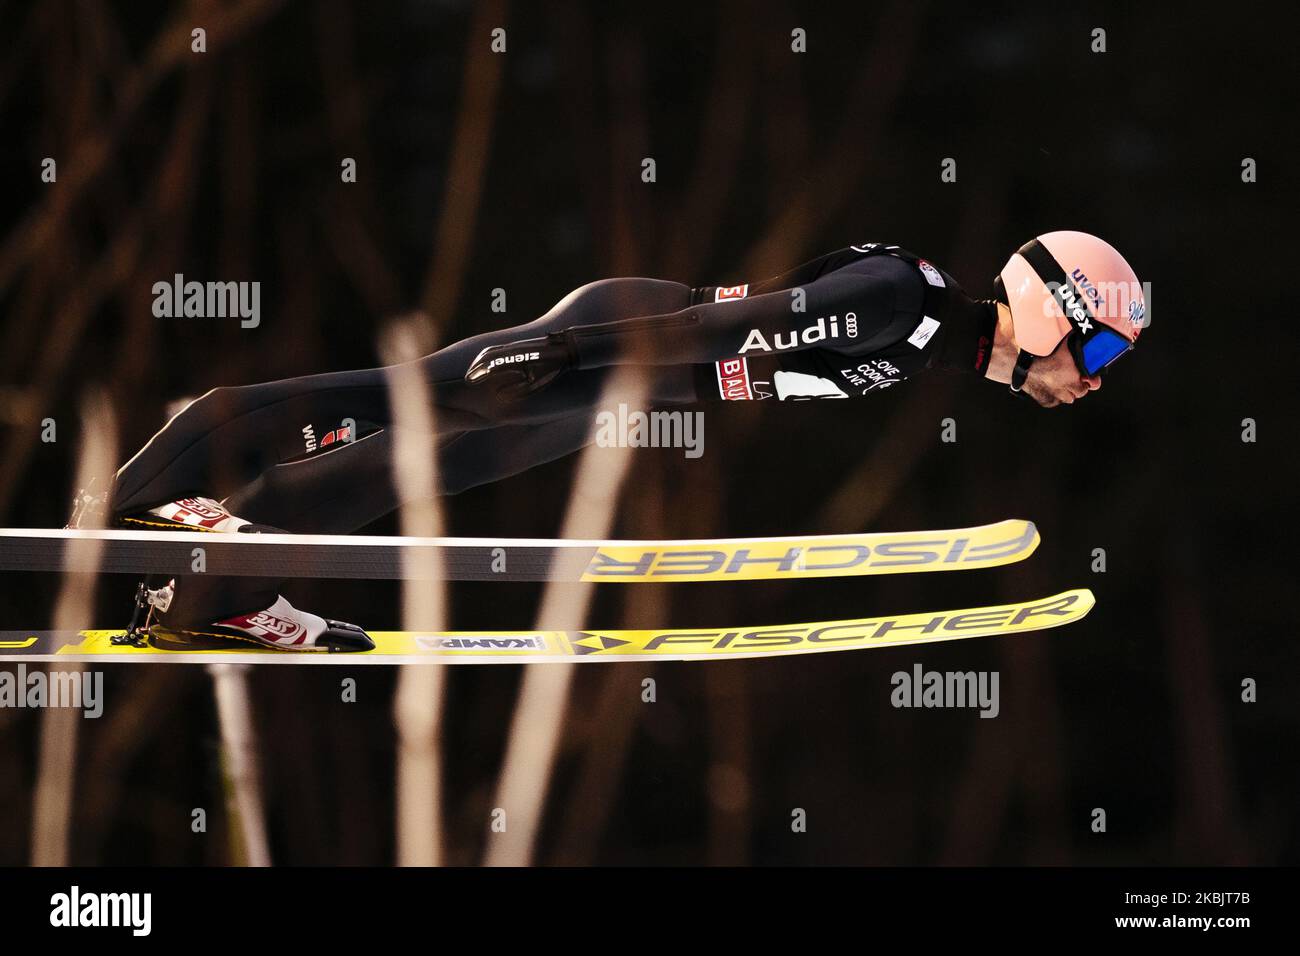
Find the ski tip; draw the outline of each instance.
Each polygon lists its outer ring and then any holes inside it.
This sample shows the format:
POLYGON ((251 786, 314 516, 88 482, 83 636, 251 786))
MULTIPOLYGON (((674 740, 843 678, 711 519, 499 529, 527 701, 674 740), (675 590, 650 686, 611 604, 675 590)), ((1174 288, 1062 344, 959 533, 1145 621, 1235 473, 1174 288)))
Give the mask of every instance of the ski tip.
POLYGON ((1036 524, 1032 521, 1025 519, 1018 519, 1022 520, 1025 529, 1024 533, 1030 542, 1027 548, 1027 554, 1032 554, 1037 548, 1041 540, 1036 524))
POLYGON ((1076 622, 1087 616, 1096 604, 1095 596, 1089 588, 1076 588, 1061 592, 1038 602, 1043 607, 1043 616, 1038 619, 1042 628, 1049 628, 1076 622))
POLYGON ((1008 518, 998 522, 998 526, 1010 529, 1015 528, 1019 529, 1024 536, 1031 537, 1036 541, 1038 540, 1038 531, 1035 522, 1029 519, 1013 518, 1008 518))
POLYGON ((998 523, 998 528, 1003 528, 1014 535, 1014 541, 1019 545, 1007 555, 1008 563, 1026 559, 1034 553, 1042 541, 1035 523, 1027 519, 1011 518, 998 523))

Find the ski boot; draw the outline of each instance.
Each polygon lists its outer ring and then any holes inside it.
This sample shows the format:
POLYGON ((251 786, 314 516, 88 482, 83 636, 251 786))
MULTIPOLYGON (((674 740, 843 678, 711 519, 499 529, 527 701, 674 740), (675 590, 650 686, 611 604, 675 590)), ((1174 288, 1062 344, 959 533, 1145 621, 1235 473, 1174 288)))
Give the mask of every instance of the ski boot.
POLYGON ((252 643, 272 650, 296 652, 355 652, 373 650, 374 642, 364 630, 353 624, 331 620, 295 608, 279 594, 268 608, 217 619, 210 623, 186 624, 165 620, 176 598, 177 584, 174 578, 161 588, 149 589, 143 581, 137 588, 135 610, 126 634, 113 640, 117 643, 181 650, 226 649, 234 642, 252 643))
MULTIPOLYGON (((131 624, 121 642, 182 649, 228 648, 231 642, 253 643, 274 650, 352 652, 373 650, 375 644, 360 626, 328 619, 297 609, 278 592, 278 582, 255 578, 236 579, 189 574, 178 583, 174 577, 160 587, 149 587, 156 581, 146 580, 138 585, 131 624), (229 608, 251 609, 232 615, 229 608)), ((283 533, 277 528, 253 523, 230 513, 221 502, 197 495, 164 504, 137 515, 119 517, 117 526, 127 528, 224 533, 283 533)))
POLYGON ((181 499, 150 509, 142 514, 121 516, 116 523, 118 527, 126 528, 224 533, 234 532, 253 533, 278 533, 282 530, 265 525, 258 525, 230 513, 221 502, 211 498, 195 496, 181 499))

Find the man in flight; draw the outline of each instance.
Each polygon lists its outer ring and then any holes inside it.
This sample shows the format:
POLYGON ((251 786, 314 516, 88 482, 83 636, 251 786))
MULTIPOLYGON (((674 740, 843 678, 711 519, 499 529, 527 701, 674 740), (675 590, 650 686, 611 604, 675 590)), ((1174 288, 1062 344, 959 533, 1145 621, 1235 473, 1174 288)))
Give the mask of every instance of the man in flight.
MULTIPOLYGON (((963 371, 1025 394, 1046 408, 1074 402, 1101 388, 1103 370, 1133 347, 1147 320, 1144 292, 1130 266, 1110 244, 1083 232, 1052 232, 1033 239, 1014 253, 995 281, 994 299, 971 300, 946 271, 898 247, 876 243, 846 247, 759 283, 694 288, 662 279, 616 278, 581 286, 532 323, 464 339, 414 362, 433 398, 440 493, 451 494, 566 456, 592 441, 595 409, 613 365, 632 364, 646 369, 650 404, 661 407, 703 402, 864 398, 927 370, 963 371)), ((378 368, 312 375, 257 385, 216 388, 187 405, 118 471, 102 502, 109 527, 230 532, 348 533, 400 506, 391 474, 392 422, 387 371, 378 368)), ((286 650, 363 650, 373 646, 363 630, 296 609, 278 593, 278 581, 199 580, 192 576, 147 592, 158 631, 245 641, 286 650)))

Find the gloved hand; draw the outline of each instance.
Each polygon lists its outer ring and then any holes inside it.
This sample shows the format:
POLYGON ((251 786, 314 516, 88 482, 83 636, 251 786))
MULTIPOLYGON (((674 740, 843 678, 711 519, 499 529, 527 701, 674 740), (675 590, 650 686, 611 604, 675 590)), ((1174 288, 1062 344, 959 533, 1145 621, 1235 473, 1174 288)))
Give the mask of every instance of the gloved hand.
POLYGON ((566 332, 553 332, 542 338, 527 339, 483 349, 470 365, 464 379, 469 385, 493 387, 501 399, 515 400, 543 388, 564 372, 577 366, 577 358, 571 335, 566 332))

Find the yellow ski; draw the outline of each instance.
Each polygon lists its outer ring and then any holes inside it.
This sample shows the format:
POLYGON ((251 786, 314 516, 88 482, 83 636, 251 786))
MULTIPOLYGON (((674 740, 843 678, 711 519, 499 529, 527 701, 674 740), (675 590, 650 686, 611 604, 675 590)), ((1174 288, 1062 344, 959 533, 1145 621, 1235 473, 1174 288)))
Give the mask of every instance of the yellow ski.
POLYGON ((44 632, 0 632, 0 661, 175 662, 211 662, 364 664, 445 663, 456 664, 720 660, 833 652, 1016 634, 1065 625, 1082 619, 1094 605, 1094 596, 1088 589, 1075 589, 1041 599, 973 609, 878 616, 859 619, 758 627, 651 630, 374 632, 375 650, 356 653, 292 652, 237 645, 215 649, 182 650, 117 643, 122 631, 44 632))
POLYGON ((425 566, 447 580, 539 581, 554 580, 618 583, 731 581, 814 578, 963 570, 995 567, 1028 559, 1040 542, 1033 522, 1010 519, 977 527, 944 530, 773 537, 634 541, 495 538, 425 538, 394 536, 290 534, 224 534, 184 531, 41 529, 0 529, 0 570, 35 571, 88 570, 69 566, 71 542, 88 539, 100 542, 96 571, 169 575, 203 574, 276 578, 401 579, 422 574, 425 566))

